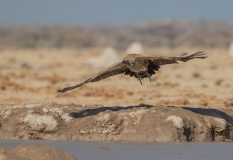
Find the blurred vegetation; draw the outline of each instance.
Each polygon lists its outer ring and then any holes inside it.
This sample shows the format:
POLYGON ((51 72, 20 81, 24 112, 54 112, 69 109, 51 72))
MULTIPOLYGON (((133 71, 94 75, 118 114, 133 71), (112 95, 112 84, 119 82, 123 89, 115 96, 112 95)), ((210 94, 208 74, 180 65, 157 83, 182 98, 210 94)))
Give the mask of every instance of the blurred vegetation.
POLYGON ((66 26, 62 25, 42 26, 37 25, 13 26, 0 26, 0 48, 60 48, 64 47, 73 48, 78 48, 101 47, 112 46, 118 49, 124 49, 133 41, 139 41, 146 47, 168 47, 172 48, 177 47, 199 47, 212 48, 216 47, 227 48, 233 40, 233 25, 225 22, 211 21, 201 20, 197 21, 175 20, 167 20, 165 21, 161 21, 144 23, 121 26, 104 26, 100 25, 94 26, 66 26))

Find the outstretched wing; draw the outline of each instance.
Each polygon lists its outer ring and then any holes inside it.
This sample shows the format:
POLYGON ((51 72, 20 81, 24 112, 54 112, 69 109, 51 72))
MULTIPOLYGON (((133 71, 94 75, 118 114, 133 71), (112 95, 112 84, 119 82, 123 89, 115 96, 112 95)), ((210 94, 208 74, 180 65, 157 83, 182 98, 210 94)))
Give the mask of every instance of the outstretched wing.
POLYGON ((148 73, 151 75, 155 74, 155 70, 156 72, 160 67, 162 65, 177 63, 180 61, 187 62, 189 60, 196 58, 203 59, 208 57, 206 56, 202 56, 205 55, 204 51, 200 51, 198 52, 197 52, 188 56, 184 56, 188 53, 186 53, 176 57, 172 57, 158 56, 146 56, 142 55, 137 57, 138 62, 139 61, 141 61, 142 64, 144 64, 148 65, 148 73))
POLYGON ((109 77, 112 76, 119 74, 121 74, 125 72, 129 72, 129 68, 127 67, 128 66, 120 62, 118 63, 116 63, 100 72, 95 76, 94 76, 91 78, 90 78, 83 82, 74 86, 68 87, 61 90, 58 90, 58 92, 65 92, 69 90, 71 90, 82 86, 86 84, 87 83, 99 81, 101 80, 109 77))
POLYGON ((188 56, 184 56, 188 53, 183 54, 179 56, 173 57, 157 56, 143 56, 143 55, 138 57, 138 60, 142 61, 147 62, 150 64, 151 63, 158 66, 167 64, 178 63, 177 61, 181 61, 186 62, 189 60, 196 58, 203 59, 207 58, 207 56, 202 56, 205 55, 204 51, 199 51, 195 53, 188 56))

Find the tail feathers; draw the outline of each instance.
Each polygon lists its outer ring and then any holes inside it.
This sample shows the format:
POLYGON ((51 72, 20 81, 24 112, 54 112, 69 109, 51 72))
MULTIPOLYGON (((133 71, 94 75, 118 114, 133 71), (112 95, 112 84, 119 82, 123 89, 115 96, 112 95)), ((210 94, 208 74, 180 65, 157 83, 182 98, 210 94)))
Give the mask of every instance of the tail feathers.
POLYGON ((58 92, 64 92, 75 89, 76 88, 80 87, 86 84, 87 83, 91 82, 91 78, 81 83, 74 86, 67 87, 61 90, 58 90, 58 92))

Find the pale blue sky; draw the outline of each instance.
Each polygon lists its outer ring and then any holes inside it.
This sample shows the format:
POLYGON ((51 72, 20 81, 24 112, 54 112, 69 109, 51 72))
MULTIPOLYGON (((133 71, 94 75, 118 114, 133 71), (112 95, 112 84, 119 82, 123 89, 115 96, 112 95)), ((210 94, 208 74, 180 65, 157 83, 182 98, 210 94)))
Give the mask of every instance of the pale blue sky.
POLYGON ((8 25, 12 24, 16 25, 29 24, 78 24, 85 25, 100 24, 119 25, 159 20, 164 19, 185 19, 196 20, 201 19, 226 21, 233 23, 233 0, 75 0, 5 0, 1 0, 0 5, 0 25, 8 25))

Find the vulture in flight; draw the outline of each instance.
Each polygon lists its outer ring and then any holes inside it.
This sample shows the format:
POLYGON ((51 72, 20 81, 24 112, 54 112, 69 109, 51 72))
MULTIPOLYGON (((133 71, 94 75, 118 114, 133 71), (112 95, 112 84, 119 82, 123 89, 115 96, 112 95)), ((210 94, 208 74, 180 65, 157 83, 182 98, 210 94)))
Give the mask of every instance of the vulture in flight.
POLYGON ((138 79, 142 85, 142 79, 145 78, 149 78, 151 81, 151 76, 157 72, 161 65, 171 64, 174 63, 178 63, 178 61, 181 61, 186 62, 192 59, 196 58, 203 59, 207 58, 207 56, 202 56, 205 55, 204 51, 200 51, 190 55, 186 55, 187 53, 175 57, 155 56, 149 56, 137 54, 129 54, 120 62, 114 64, 100 72, 96 75, 77 85, 65 88, 61 90, 58 90, 58 92, 65 92, 82 86, 88 83, 96 82, 109 77, 112 76, 119 74, 129 75, 130 77, 134 77, 138 79))

